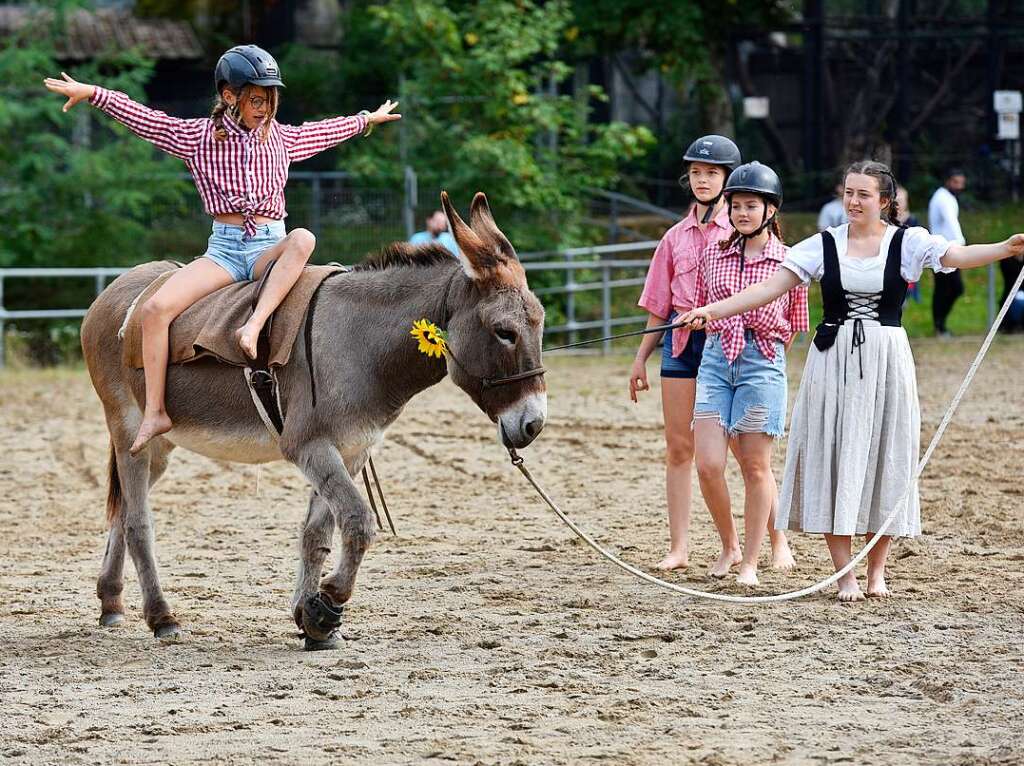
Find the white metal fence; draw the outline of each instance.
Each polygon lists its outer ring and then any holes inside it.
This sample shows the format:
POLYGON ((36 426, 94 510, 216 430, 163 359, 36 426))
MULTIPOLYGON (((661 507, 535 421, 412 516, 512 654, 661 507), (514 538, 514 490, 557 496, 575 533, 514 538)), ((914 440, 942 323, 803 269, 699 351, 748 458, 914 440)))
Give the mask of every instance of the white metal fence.
MULTIPOLYGON (((650 255, 658 242, 641 242, 581 248, 523 255, 524 267, 529 275, 546 272, 555 274, 558 284, 535 288, 534 292, 543 300, 550 300, 549 296, 564 296, 563 310, 565 322, 545 327, 545 336, 568 335, 568 342, 576 342, 581 332, 600 330, 600 335, 609 335, 619 326, 646 322, 646 313, 624 313, 616 317, 612 290, 625 287, 635 288, 637 296, 646 274, 650 255), (599 297, 598 318, 579 319, 578 295, 597 292, 599 297), (582 281, 577 278, 581 272, 597 277, 582 281), (636 276, 614 276, 623 272, 636 274, 636 276), (625 258, 630 252, 642 257, 625 258)), ((99 267, 95 268, 14 268, 0 269, 0 369, 6 362, 6 324, 21 319, 73 319, 84 317, 87 308, 55 309, 38 308, 9 310, 4 305, 4 283, 11 279, 94 279, 95 295, 100 295, 109 280, 125 272, 128 268, 99 267)), ((612 342, 606 341, 600 346, 604 352, 610 351, 612 342)))

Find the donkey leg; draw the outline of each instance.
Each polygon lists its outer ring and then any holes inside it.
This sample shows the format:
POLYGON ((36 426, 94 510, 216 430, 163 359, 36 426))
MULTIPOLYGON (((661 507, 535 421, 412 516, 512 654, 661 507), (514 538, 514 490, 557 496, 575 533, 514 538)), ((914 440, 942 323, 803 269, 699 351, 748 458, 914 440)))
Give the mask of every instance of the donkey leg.
MULTIPOLYGON (((348 524, 338 521, 341 529, 342 545, 341 553, 331 574, 320 582, 320 590, 330 595, 333 602, 341 605, 351 599, 359 566, 378 528, 375 516, 373 520, 370 537, 367 539, 361 526, 362 518, 350 513, 346 517, 348 524)), ((347 464, 348 476, 358 476, 369 456, 369 451, 347 464)), ((363 500, 360 493, 358 499, 363 500)))
POLYGON ((302 525, 300 536, 300 559, 295 591, 292 600, 292 614, 299 628, 303 629, 303 605, 317 593, 324 560, 329 555, 335 526, 334 516, 325 500, 314 491, 311 495, 306 517, 302 525))
MULTIPOLYGON (((122 513, 112 519, 103 561, 97 583, 97 595, 101 601, 101 610, 100 625, 106 627, 120 625, 124 620, 124 609, 122 597, 125 544, 125 536, 122 513)), ((158 437, 151 443, 148 486, 152 487, 167 468, 169 454, 175 446, 162 437, 158 437)), ((119 481, 118 471, 111 474, 110 481, 119 481)), ((116 456, 112 455, 112 460, 116 460, 116 456)))
POLYGON ((97 595, 101 602, 101 615, 98 623, 104 627, 113 627, 124 622, 124 608, 122 599, 124 554, 125 550, 124 529, 120 518, 115 518, 111 523, 100 573, 97 582, 97 595))
MULTIPOLYGON (((303 627, 306 633, 316 641, 326 641, 341 621, 341 607, 351 596, 356 573, 366 550, 372 542, 376 529, 373 514, 361 496, 336 448, 327 441, 317 441, 301 445, 288 458, 299 467, 313 486, 314 490, 330 510, 345 540, 342 565, 338 568, 345 574, 336 581, 325 580, 317 594, 303 603, 303 627)), ((319 568, 310 573, 307 562, 306 578, 318 573, 319 568)))
MULTIPOLYGON (((116 449, 118 465, 124 499, 122 521, 127 548, 135 567, 143 598, 143 615, 148 625, 157 638, 173 638, 180 634, 180 627, 163 595, 159 580, 154 551, 155 545, 151 510, 148 503, 148 494, 151 478, 151 464, 160 451, 158 446, 153 445, 132 456, 127 449, 116 449)), ((159 471, 161 464, 166 465, 165 455, 155 461, 159 471)))

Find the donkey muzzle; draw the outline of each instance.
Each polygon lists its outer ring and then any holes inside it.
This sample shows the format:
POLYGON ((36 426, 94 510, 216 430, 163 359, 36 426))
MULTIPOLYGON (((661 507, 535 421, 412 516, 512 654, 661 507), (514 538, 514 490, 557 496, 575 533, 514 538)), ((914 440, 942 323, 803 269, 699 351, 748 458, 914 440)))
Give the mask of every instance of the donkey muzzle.
POLYGON ((547 409, 547 400, 546 393, 532 393, 502 412, 497 418, 499 440, 504 448, 522 448, 530 444, 542 431, 546 421, 547 409))

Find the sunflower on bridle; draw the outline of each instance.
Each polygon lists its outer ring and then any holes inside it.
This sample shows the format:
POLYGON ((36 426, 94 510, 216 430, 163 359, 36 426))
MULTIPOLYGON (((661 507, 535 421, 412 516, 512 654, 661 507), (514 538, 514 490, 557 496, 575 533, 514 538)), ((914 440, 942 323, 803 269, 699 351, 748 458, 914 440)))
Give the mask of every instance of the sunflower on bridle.
POLYGON ((447 333, 435 324, 424 318, 414 322, 410 334, 417 340, 419 352, 428 356, 440 358, 447 353, 447 333))

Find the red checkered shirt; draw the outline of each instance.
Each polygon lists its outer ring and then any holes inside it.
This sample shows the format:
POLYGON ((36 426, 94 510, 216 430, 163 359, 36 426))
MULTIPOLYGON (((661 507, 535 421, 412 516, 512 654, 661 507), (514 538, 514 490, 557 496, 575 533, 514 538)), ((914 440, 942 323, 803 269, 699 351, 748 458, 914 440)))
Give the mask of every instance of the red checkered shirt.
POLYGON ((96 87, 91 103, 153 145, 184 162, 193 177, 208 215, 240 213, 243 217, 246 236, 251 237, 256 233, 255 215, 281 220, 286 216, 284 190, 290 163, 304 160, 362 133, 366 126, 365 116, 338 117, 291 126, 273 121, 266 141, 262 141, 262 130, 249 131, 226 116, 221 123, 228 136, 222 141, 215 139, 215 124, 211 118, 184 119, 176 118, 133 101, 124 93, 96 87))
MULTIPOLYGON (((745 330, 752 330, 758 347, 766 359, 772 360, 775 356, 774 340, 788 342, 795 333, 808 331, 809 327, 806 286, 799 285, 771 303, 740 315, 711 321, 706 329, 708 333, 720 333, 724 353, 730 364, 741 354, 745 346, 745 330)), ((723 251, 719 242, 711 242, 705 250, 698 266, 697 286, 694 305, 701 306, 730 297, 747 287, 767 279, 777 272, 789 248, 771 234, 769 240, 757 257, 742 257, 738 241, 723 251)))

